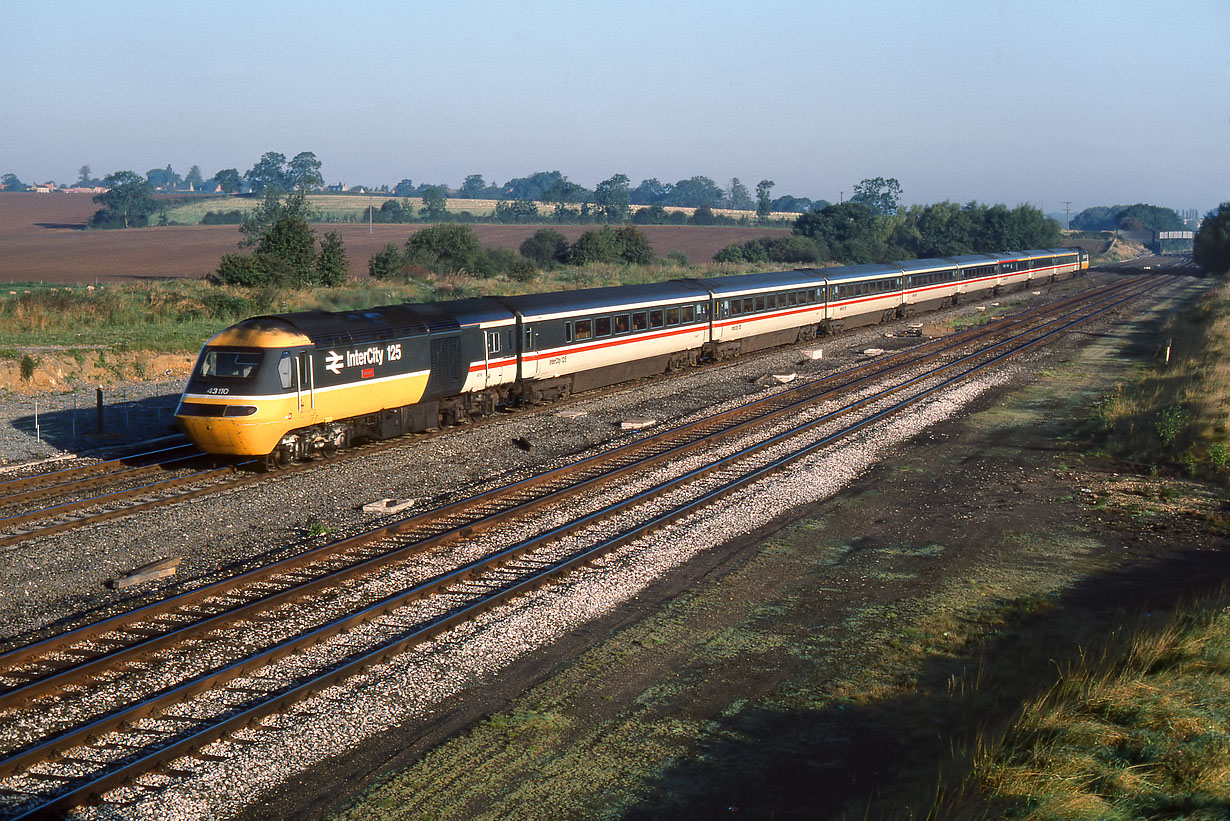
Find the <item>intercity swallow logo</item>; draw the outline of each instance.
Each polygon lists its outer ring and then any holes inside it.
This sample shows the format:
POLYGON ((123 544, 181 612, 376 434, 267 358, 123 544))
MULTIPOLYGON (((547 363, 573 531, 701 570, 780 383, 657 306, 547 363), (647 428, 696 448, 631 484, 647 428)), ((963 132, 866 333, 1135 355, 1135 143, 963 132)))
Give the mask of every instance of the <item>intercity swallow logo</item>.
POLYGON ((344 357, 340 354, 334 351, 330 350, 326 358, 325 368, 336 375, 340 375, 343 367, 344 357))

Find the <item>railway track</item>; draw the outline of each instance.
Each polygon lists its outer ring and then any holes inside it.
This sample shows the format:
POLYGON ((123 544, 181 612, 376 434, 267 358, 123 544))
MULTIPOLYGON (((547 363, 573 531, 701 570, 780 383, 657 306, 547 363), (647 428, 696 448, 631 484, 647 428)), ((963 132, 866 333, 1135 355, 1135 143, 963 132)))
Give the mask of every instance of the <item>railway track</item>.
MULTIPOLYGON (((37 538, 95 525, 117 518, 265 481, 270 477, 256 472, 258 459, 221 464, 187 444, 94 464, 44 473, 0 483, 0 550, 37 538)), ((402 439, 362 444, 329 457, 317 457, 311 461, 290 465, 272 476, 285 476, 363 457, 400 445, 402 439)), ((489 424, 498 420, 491 417, 471 424, 489 424)), ((619 385, 605 391, 622 390, 619 385)))
POLYGON ((0 712, 9 722, 0 766, 14 816, 59 811, 149 768, 199 749, 255 719, 475 616, 752 482, 1006 357, 1030 348, 1161 282, 1107 288, 1063 305, 1021 315, 947 339, 929 343, 638 440, 526 480, 314 551, 0 656, 0 712), (616 487, 621 498, 589 508, 565 523, 466 560, 467 552, 454 552, 446 569, 421 559, 447 545, 459 544, 586 493, 610 493, 616 487), (276 680, 268 671, 315 652, 323 655, 313 672, 276 680), (568 536, 616 520, 638 519, 577 548, 568 536), (632 510, 691 487, 691 501, 671 503, 667 512, 634 516, 632 510), (395 594, 375 596, 367 582, 400 562, 395 594), (358 631, 380 633, 337 650, 335 636, 358 631), (229 693, 207 710, 191 699, 202 693, 229 693), (252 643, 255 632, 263 645, 253 654, 235 650, 252 643), (669 478, 644 482, 663 467, 673 467, 669 478), (686 460, 711 455, 698 467, 679 470, 686 460), (97 765, 99 749, 110 749, 110 763, 97 765), (66 717, 57 725, 45 722, 48 712, 66 717), (785 443, 801 436, 811 438, 796 448, 785 443), (309 627, 301 623, 306 611, 316 613, 309 627), (144 692, 130 680, 145 678, 144 692), (286 627, 291 609, 297 627, 286 627), (715 455, 718 440, 728 452, 715 455), (748 444, 741 439, 764 429, 748 444))

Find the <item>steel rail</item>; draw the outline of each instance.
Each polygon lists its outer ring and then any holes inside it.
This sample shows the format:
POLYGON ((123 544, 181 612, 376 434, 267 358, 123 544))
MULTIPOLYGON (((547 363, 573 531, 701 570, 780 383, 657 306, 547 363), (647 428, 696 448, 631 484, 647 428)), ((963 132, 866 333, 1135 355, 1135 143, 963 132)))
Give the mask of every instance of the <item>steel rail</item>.
MULTIPOLYGON (((1002 324, 990 324, 950 337, 943 338, 803 383, 788 390, 683 425, 679 425, 592 456, 452 504, 402 519, 364 534, 337 541, 253 570, 21 647, 0 653, 0 671, 10 670, 68 646, 85 643, 134 623, 146 622, 182 608, 194 607, 211 598, 221 596, 241 586, 263 582, 278 574, 287 573, 370 542, 411 532, 432 522, 454 516, 578 472, 597 469, 602 476, 614 476, 604 465, 666 441, 769 405, 791 402, 774 413, 780 414, 798 407, 800 403, 822 401, 837 390, 847 390, 861 383, 880 378, 896 370, 917 365, 930 348, 946 351, 1002 330, 1002 324), (820 394, 793 402, 789 399, 836 380, 856 375, 863 370, 870 373, 820 394), (885 367, 887 363, 911 356, 915 359, 885 367)), ((425 548, 442 543, 448 534, 458 538, 533 508, 527 503, 521 503, 512 514, 483 516, 477 521, 449 529, 425 548)), ((320 587, 317 582, 304 582, 289 589, 307 594, 320 587)), ((249 603, 222 613, 249 614, 253 612, 249 603)), ((43 688, 33 684, 11 692, 46 692, 43 688)), ((149 648, 161 646, 156 637, 138 645, 149 648)), ((0 694, 0 706, 10 702, 11 693, 0 694)), ((1084 300, 1105 295, 1095 292, 1083 294, 1084 300)), ((562 497, 557 493, 540 502, 544 504, 562 497)), ((269 607, 281 603, 280 599, 269 599, 269 607)), ((1122 284, 1122 288, 1135 286, 1137 280, 1122 284)), ((336 580, 343 578, 336 572, 328 578, 336 580)))
MULTIPOLYGON (((465 606, 401 636, 354 655, 320 675, 277 693, 273 698, 228 716, 224 721, 196 730, 132 762, 129 767, 88 780, 30 812, 59 812, 119 784, 136 772, 173 760, 314 693, 506 601, 538 587, 620 545, 633 541, 812 453, 843 436, 856 432, 996 363, 1034 347, 1072 327, 1138 296, 1133 295, 1082 316, 1071 318, 1054 329, 1034 328, 853 403, 862 408, 974 359, 984 358, 965 370, 801 448, 724 484, 723 486, 538 571, 484 599, 465 606), (987 354, 1031 334, 1036 337, 986 359, 987 354)), ((212 674, 184 682, 156 698, 178 700, 234 678, 378 617, 411 601, 470 578, 486 567, 502 567, 533 545, 588 526, 596 520, 743 459, 832 419, 837 412, 817 418, 794 431, 783 433, 596 512, 403 591, 292 639, 285 640, 212 674)), ((76 741, 161 712, 161 708, 148 701, 103 718, 68 734, 76 741)))
MULTIPOLYGON (((0 693, 0 708, 31 698, 185 639, 189 633, 199 635, 298 598, 304 598, 388 564, 448 542, 478 532, 583 491, 619 480, 624 476, 703 447, 717 437, 730 437, 875 378, 919 363, 920 357, 811 396, 804 394, 805 385, 638 440, 569 465, 424 514, 420 514, 317 549, 314 561, 380 540, 410 533, 428 520, 448 519, 461 509, 488 506, 495 495, 515 497, 505 508, 437 531, 394 550, 387 551, 340 568, 332 568, 318 578, 298 582, 276 591, 203 617, 196 613, 194 622, 66 666, 0 693), (596 471, 586 478, 536 497, 515 501, 516 493, 588 469, 596 471), (759 416, 745 416, 749 411, 762 406, 769 407, 759 416), (700 437, 671 444, 669 440, 691 434, 700 437), (719 421, 728 426, 717 431, 707 429, 719 421), (647 449, 651 455, 636 456, 647 449)), ((21 663, 110 633, 123 632, 126 625, 144 622, 186 607, 198 607, 209 598, 220 597, 243 584, 258 584, 279 572, 286 573, 301 568, 308 559, 300 555, 157 603, 0 655, 0 669, 13 669, 21 663)), ((850 371, 845 371, 809 383, 816 386, 850 371)))

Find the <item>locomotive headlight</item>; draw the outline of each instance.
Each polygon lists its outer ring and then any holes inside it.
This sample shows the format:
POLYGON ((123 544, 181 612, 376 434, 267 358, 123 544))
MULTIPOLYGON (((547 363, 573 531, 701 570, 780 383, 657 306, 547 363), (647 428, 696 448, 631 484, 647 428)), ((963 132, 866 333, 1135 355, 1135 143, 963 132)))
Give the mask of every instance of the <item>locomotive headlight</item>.
POLYGON ((258 410, 257 406, 235 405, 227 405, 222 416, 229 417, 239 417, 254 415, 258 410))

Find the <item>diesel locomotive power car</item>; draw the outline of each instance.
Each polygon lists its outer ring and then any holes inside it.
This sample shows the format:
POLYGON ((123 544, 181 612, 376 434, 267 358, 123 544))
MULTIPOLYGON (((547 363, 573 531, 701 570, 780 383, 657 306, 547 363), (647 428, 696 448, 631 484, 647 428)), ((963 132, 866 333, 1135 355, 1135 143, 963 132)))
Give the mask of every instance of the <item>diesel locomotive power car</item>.
POLYGON ((1067 248, 819 269, 807 269, 529 295, 388 306, 345 312, 318 311, 254 317, 224 330, 206 342, 177 408, 176 419, 192 441, 205 452, 256 457, 275 467, 361 439, 378 439, 460 423, 494 413, 498 407, 558 400, 570 394, 861 325, 871 324, 951 305, 961 300, 1066 278, 1088 267, 1087 251, 1067 248))

